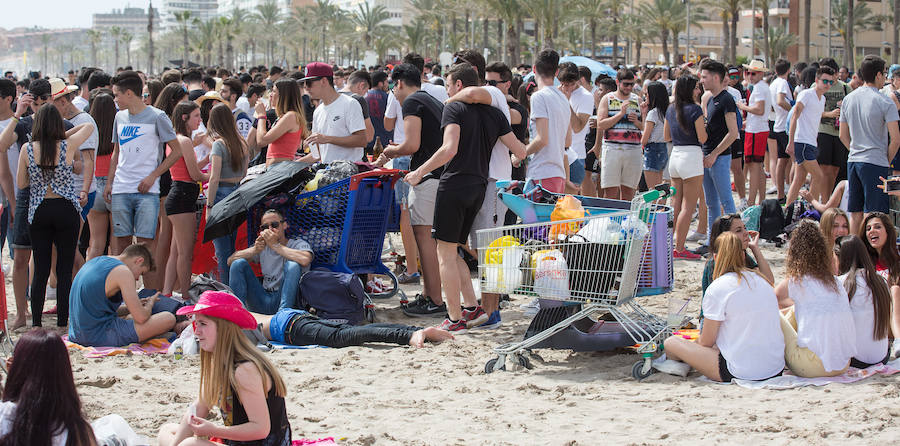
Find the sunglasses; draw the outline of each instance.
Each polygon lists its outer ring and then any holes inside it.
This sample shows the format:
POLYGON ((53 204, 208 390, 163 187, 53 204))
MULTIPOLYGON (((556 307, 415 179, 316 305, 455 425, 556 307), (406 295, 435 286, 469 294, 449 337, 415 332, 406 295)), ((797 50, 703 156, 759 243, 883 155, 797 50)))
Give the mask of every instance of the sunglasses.
POLYGON ((149 93, 143 93, 142 96, 142 98, 149 98, 150 94, 149 96, 149 93))
POLYGON ((322 78, 317 78, 313 79, 309 79, 303 82, 303 85, 308 88, 312 85, 312 83, 317 81, 321 79, 322 78))
POLYGON ((822 79, 820 80, 826 85, 832 85, 836 82, 834 80, 822 79))
POLYGON ((40 95, 36 95, 32 93, 28 93, 36 100, 47 101, 50 97, 50 95, 48 94, 40 95))
POLYGON ((277 229, 283 221, 276 221, 271 223, 265 224, 265 223, 260 225, 260 230, 265 230, 270 228, 273 229, 277 229))
POLYGON ((622 82, 621 85, 623 87, 633 87, 635 84, 635 82, 622 82))

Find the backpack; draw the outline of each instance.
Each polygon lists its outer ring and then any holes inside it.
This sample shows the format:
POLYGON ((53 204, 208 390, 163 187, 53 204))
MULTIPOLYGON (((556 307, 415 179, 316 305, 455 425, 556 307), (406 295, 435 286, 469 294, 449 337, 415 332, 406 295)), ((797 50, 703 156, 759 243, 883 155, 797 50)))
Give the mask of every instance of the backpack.
POLYGON ((222 291, 230 294, 235 295, 232 289, 228 286, 220 282, 205 275, 200 275, 193 279, 186 295, 182 296, 186 305, 193 305, 197 303, 202 293, 206 291, 222 291))
POLYGON ((804 200, 795 200, 785 208, 785 232, 789 235, 802 219, 809 219, 818 221, 820 217, 820 213, 804 200))
POLYGON ((760 220, 761 208, 760 204, 747 207, 744 211, 741 212, 741 217, 745 225, 746 229, 759 232, 760 220))
POLYGON ((785 219, 783 211, 777 199, 767 199, 762 202, 760 206, 759 227, 760 237, 765 240, 773 240, 784 231, 785 223, 785 219))
POLYGON ((300 300, 300 305, 322 319, 337 320, 345 321, 355 326, 366 319, 365 305, 367 298, 362 281, 354 274, 335 272, 320 268, 306 272, 301 278, 299 286, 300 300))

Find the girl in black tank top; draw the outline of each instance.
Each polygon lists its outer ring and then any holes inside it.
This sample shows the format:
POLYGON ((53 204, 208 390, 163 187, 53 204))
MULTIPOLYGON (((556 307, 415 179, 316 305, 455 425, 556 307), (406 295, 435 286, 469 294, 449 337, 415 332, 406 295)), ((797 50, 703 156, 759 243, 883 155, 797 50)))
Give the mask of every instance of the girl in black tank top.
POLYGON ((181 308, 177 314, 194 314, 194 329, 201 351, 200 395, 179 423, 163 425, 158 441, 161 446, 173 446, 194 435, 211 445, 218 444, 249 446, 289 446, 291 442, 291 430, 285 406, 286 387, 278 371, 247 338, 241 330, 256 328, 256 321, 237 298, 227 293, 209 291, 202 294, 197 305, 181 308), (219 407, 225 425, 217 425, 204 419, 213 407, 219 407))

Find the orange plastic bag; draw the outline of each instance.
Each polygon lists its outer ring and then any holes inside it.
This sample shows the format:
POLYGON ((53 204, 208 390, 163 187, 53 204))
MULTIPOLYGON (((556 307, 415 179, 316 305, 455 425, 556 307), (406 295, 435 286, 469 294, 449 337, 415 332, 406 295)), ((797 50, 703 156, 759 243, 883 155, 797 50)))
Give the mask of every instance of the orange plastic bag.
MULTIPOLYGON (((585 211, 580 201, 571 195, 566 195, 557 201, 554 209, 551 214, 551 221, 559 221, 583 218, 585 215, 585 211)), ((569 223, 550 226, 549 237, 551 242, 556 241, 563 237, 576 233, 578 231, 580 224, 576 222, 569 223)))

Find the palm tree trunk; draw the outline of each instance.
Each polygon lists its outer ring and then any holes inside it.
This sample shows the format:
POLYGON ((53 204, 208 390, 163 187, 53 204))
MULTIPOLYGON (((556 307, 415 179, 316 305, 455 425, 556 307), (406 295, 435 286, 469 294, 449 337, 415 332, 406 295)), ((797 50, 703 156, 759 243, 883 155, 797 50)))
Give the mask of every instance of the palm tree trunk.
POLYGON ((671 59, 670 58, 671 55, 669 51, 668 42, 668 30, 663 30, 660 35, 660 38, 663 52, 666 63, 669 63, 671 59))
POLYGON ((618 65, 619 58, 618 43, 618 31, 615 29, 617 25, 618 21, 618 10, 614 8, 612 18, 613 24, 612 49, 612 61, 614 67, 618 65))
POLYGON ((542 44, 543 40, 543 36, 541 34, 542 29, 540 25, 540 20, 536 19, 534 23, 535 45, 533 53, 533 57, 536 57, 540 51, 542 44))
POLYGON ((227 43, 225 53, 225 67, 231 70, 235 67, 234 60, 234 55, 233 40, 232 42, 233 36, 228 36, 227 43))
POLYGON ((640 65, 641 63, 641 59, 642 41, 639 37, 638 39, 636 39, 634 43, 635 51, 635 64, 640 65))
POLYGON ((854 0, 847 0, 847 18, 846 23, 849 25, 845 26, 847 30, 844 42, 844 64, 848 67, 855 67, 855 57, 854 32, 852 24, 854 24, 854 0))
POLYGON ((521 41, 519 37, 524 34, 524 21, 520 16, 516 22, 516 32, 514 38, 512 38, 512 43, 514 46, 514 52, 513 63, 518 65, 521 61, 521 41))
POLYGON ((898 63, 898 51, 900 51, 900 0, 894 0, 893 3, 892 39, 891 58, 892 64, 898 63))
POLYGON ((183 62, 182 69, 188 68, 188 64, 189 58, 188 53, 189 49, 188 42, 188 32, 186 24, 183 29, 183 46, 184 44, 183 53, 183 62))
POLYGON ((217 39, 218 41, 218 63, 220 67, 224 67, 225 65, 224 57, 225 57, 224 47, 223 43, 223 39, 217 39))
POLYGON ((723 34, 722 48, 723 60, 729 61, 731 58, 728 52, 730 48, 730 34, 728 15, 727 11, 723 11, 721 15, 722 21, 722 36, 723 34))
MULTIPOLYGON (((486 17, 482 20, 483 42, 482 48, 487 49, 489 45, 489 19, 486 17)), ((493 56, 496 57, 498 56, 493 56)))
POLYGON ((810 36, 811 14, 811 0, 804 0, 804 5, 803 42, 803 49, 802 60, 810 60, 809 54, 810 52, 810 36))
POLYGON ((597 59, 596 52, 596 39, 597 21, 594 17, 589 20, 590 33, 591 45, 591 59, 597 59))
POLYGON ((506 56, 506 52, 505 37, 503 19, 498 18, 497 23, 497 53, 501 60, 509 61, 509 59, 504 56, 506 56))
POLYGON ((464 29, 466 36, 467 48, 472 48, 473 44, 470 32, 470 12, 467 8, 465 11, 465 16, 464 29))
POLYGON ((674 58, 672 61, 673 65, 680 65, 681 63, 680 59, 679 44, 679 36, 680 32, 676 31, 673 31, 673 48, 674 58))
POLYGON ((729 59, 733 64, 737 64, 737 54, 736 54, 738 42, 737 31, 737 26, 739 18, 739 11, 733 11, 731 12, 730 45, 730 54, 731 58, 729 59))
POLYGON ((762 7, 762 13, 763 23, 764 59, 767 66, 771 65, 770 58, 770 53, 771 49, 769 39, 769 9, 768 5, 765 1, 762 7))
POLYGON ((97 66, 97 52, 96 43, 92 39, 91 43, 91 47, 92 61, 93 66, 97 66))

